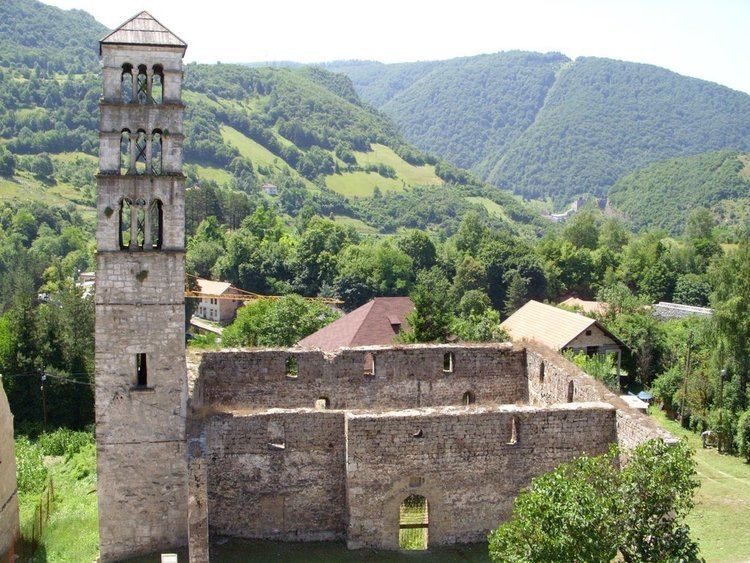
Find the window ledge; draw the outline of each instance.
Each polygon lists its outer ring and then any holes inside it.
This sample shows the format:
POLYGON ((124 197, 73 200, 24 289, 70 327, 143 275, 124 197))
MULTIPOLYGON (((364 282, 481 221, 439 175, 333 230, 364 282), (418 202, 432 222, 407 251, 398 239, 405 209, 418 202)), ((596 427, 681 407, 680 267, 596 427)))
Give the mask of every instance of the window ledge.
POLYGON ((151 386, 132 386, 130 389, 131 392, 154 392, 155 388, 151 386))

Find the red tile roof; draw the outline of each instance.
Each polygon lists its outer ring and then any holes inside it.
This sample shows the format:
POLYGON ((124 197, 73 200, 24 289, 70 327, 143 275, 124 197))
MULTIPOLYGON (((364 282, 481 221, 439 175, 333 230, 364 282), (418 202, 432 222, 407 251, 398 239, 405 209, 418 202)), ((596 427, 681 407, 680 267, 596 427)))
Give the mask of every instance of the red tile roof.
POLYGON ((409 297, 378 297, 316 332, 301 340, 298 345, 305 348, 334 351, 344 347, 391 344, 399 330, 410 330, 405 316, 415 308, 409 297))

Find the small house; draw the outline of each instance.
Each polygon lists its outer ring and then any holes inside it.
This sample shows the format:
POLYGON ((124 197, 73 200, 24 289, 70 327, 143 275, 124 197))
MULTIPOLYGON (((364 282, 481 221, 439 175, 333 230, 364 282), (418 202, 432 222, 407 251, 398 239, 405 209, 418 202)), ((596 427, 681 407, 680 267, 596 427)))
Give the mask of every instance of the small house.
POLYGON ((242 296, 244 293, 227 282, 215 281, 199 278, 198 277, 197 282, 199 287, 200 301, 194 313, 199 318, 215 322, 221 324, 228 324, 234 319, 237 309, 244 303, 244 299, 232 299, 233 295, 242 296))
POLYGON ((529 340, 536 341, 558 351, 571 350, 575 352, 583 352, 590 356, 596 354, 615 354, 618 376, 620 372, 622 350, 626 346, 595 319, 550 305, 531 300, 500 324, 514 341, 529 340))

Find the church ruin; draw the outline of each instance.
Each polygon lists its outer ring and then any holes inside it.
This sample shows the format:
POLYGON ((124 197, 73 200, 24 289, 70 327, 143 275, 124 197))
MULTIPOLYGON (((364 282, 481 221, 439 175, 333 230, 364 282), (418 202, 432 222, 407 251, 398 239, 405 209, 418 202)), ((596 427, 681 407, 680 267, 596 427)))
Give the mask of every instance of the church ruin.
POLYGON ((335 353, 295 349, 226 350, 186 356, 184 297, 184 213, 182 65, 186 44, 144 11, 100 41, 105 91, 100 106, 100 169, 97 179, 96 400, 101 560, 106 562, 188 545, 191 561, 208 561, 210 535, 299 541, 344 540, 350 548, 398 549, 403 529, 424 530, 425 545, 479 541, 510 514, 514 498, 534 477, 583 453, 600 454, 615 442, 627 449, 648 438, 667 437, 656 425, 556 353, 532 344, 415 345, 348 348, 335 353), (423 507, 425 516, 411 522, 403 516, 413 506, 423 507))

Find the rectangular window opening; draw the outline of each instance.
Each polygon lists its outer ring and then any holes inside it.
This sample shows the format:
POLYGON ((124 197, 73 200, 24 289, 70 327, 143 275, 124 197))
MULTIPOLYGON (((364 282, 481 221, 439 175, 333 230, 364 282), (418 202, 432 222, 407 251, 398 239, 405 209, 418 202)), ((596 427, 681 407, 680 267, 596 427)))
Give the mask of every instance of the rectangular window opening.
POLYGON ((136 357, 136 387, 148 387, 148 378, 147 359, 145 353, 139 353, 136 357))

